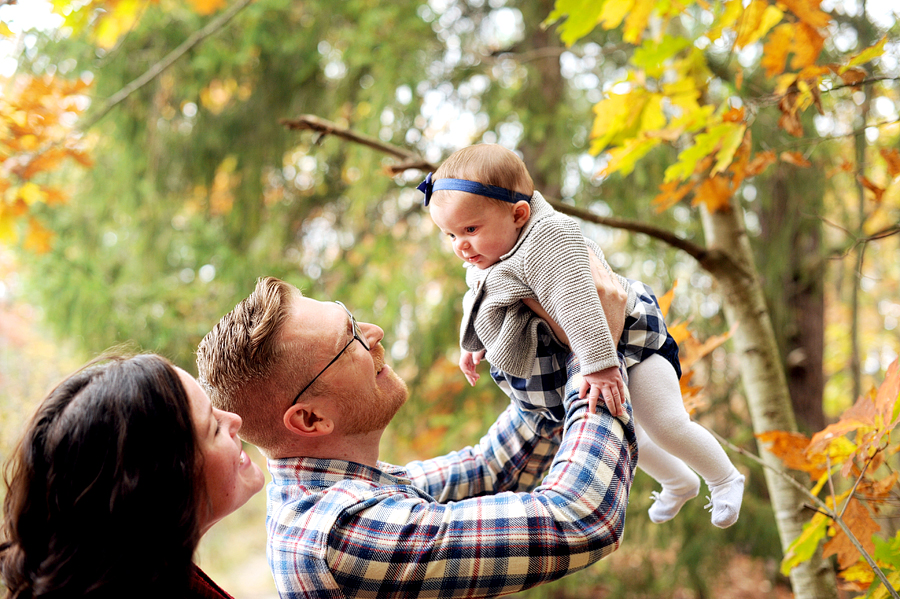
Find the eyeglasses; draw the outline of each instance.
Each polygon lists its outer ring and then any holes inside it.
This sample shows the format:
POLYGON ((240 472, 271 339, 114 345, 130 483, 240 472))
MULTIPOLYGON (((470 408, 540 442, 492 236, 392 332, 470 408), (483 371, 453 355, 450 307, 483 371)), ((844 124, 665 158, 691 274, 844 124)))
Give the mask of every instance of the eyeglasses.
POLYGON ((345 305, 339 301, 335 301, 347 314, 350 319, 353 332, 353 336, 350 340, 344 347, 294 398, 292 405, 295 405, 298 399, 330 366, 336 362, 355 340, 359 342, 368 352, 371 349, 368 343, 362 335, 362 332, 357 322, 351 312, 347 309, 345 305))

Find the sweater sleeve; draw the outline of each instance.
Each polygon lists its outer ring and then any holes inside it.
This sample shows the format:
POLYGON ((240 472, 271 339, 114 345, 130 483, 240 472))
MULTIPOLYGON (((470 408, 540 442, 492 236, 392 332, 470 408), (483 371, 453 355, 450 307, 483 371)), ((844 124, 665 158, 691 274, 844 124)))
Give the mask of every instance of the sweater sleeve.
POLYGON ((567 218, 561 217, 544 220, 532 230, 523 265, 526 284, 530 287, 539 303, 562 328, 568 337, 571 349, 579 358, 582 373, 591 373, 618 365, 616 344, 611 335, 590 271, 587 245, 577 224, 567 218))

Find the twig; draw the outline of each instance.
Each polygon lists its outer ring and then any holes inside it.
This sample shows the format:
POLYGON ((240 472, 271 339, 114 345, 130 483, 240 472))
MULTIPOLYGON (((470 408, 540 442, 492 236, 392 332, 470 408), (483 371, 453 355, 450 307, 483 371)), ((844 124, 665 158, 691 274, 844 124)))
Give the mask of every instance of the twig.
POLYGON ((238 0, 224 12, 192 35, 174 50, 139 77, 108 98, 95 115, 79 126, 80 131, 85 131, 94 125, 127 97, 153 80, 173 64, 182 56, 197 45, 207 37, 217 32, 226 25, 244 8, 254 0, 238 0))

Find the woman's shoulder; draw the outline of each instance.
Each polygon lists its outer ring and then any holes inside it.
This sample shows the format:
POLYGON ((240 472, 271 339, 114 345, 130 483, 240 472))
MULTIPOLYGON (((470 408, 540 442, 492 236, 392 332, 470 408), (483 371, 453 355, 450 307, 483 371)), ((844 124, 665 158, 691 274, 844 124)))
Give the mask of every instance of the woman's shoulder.
POLYGON ((197 566, 193 566, 191 574, 190 585, 189 591, 187 597, 191 599, 233 599, 233 597, 216 584, 210 577, 197 566))

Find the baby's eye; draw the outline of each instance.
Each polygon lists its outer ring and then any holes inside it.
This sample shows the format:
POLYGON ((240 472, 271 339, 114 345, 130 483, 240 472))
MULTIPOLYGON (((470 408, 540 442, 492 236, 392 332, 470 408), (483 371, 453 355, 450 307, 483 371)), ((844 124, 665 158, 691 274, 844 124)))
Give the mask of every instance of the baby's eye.
POLYGON ((454 234, 450 233, 447 234, 447 235, 451 240, 455 240, 456 236, 454 234))
POLYGON ((475 232, 476 231, 476 227, 474 226, 470 226, 465 228, 465 231, 470 234, 475 232))

